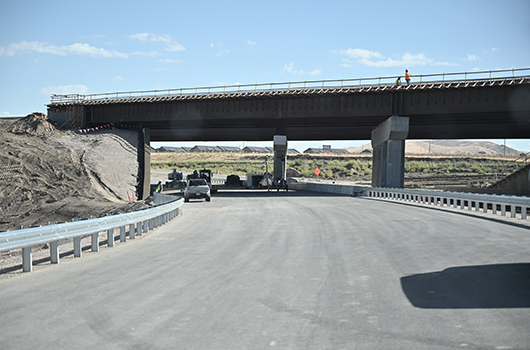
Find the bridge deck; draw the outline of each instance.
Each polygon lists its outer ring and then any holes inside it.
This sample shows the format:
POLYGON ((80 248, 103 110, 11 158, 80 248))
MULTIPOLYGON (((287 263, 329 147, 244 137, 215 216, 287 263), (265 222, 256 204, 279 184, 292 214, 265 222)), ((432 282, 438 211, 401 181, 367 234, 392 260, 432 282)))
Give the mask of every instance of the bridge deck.
POLYGON ((530 69, 469 73, 457 73, 412 77, 417 80, 409 85, 396 85, 394 77, 348 80, 338 80, 242 85, 237 86, 128 92, 88 95, 54 95, 48 109, 49 117, 69 123, 71 127, 91 128, 111 122, 151 129, 151 141, 270 141, 274 135, 283 134, 290 140, 368 140, 375 127, 392 115, 406 116, 410 118, 410 139, 491 138, 527 138, 530 134, 530 69))

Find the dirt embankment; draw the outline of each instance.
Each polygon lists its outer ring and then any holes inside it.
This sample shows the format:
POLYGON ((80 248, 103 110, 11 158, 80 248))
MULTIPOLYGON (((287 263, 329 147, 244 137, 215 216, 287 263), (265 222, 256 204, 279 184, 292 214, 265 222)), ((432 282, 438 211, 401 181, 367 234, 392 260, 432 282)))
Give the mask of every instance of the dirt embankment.
POLYGON ((74 218, 87 218, 129 211, 145 206, 144 202, 129 203, 128 197, 136 187, 138 170, 137 155, 137 132, 123 130, 101 131, 96 133, 79 135, 71 131, 59 131, 39 112, 18 120, 0 120, 0 231, 18 229, 23 225, 46 225, 50 222, 59 222, 70 221, 74 218))

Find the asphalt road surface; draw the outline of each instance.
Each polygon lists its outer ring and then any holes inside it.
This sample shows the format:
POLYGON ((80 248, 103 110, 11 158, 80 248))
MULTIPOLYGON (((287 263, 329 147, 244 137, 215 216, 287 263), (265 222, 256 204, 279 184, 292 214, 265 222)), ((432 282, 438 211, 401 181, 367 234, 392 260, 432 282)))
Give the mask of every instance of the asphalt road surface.
POLYGON ((93 253, 85 252, 81 259, 66 259, 58 265, 41 267, 32 272, 0 281, 0 348, 5 349, 498 349, 530 349, 530 229, 469 214, 370 199, 295 192, 232 191, 216 194, 210 203, 195 201, 185 204, 181 216, 144 237, 93 253))

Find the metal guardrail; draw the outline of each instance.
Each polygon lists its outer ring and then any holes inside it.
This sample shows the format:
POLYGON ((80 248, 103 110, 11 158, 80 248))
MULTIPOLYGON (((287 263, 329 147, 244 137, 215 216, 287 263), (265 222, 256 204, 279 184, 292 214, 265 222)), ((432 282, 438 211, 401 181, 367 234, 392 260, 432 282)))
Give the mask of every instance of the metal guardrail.
MULTIPOLYGON (((52 95, 50 105, 59 104, 87 104, 92 102, 109 100, 116 101, 142 101, 146 99, 154 99, 191 97, 217 97, 245 93, 264 93, 306 91, 351 90, 367 88, 379 88, 396 87, 395 81, 399 76, 385 76, 387 77, 308 81, 300 81, 277 83, 263 83, 205 87, 156 90, 105 93, 84 95, 80 94, 52 95)), ((480 82, 492 83, 510 81, 516 79, 530 79, 530 68, 468 72, 414 75, 410 86, 402 85, 397 88, 433 87, 433 85, 460 84, 468 85, 480 82)))
POLYGON ((420 204, 431 205, 448 208, 460 209, 486 213, 496 215, 507 216, 508 211, 511 218, 518 218, 523 220, 527 220, 530 209, 530 197, 523 197, 496 195, 478 194, 453 192, 388 188, 379 188, 345 185, 324 184, 312 183, 289 183, 289 188, 308 191, 355 196, 362 196, 409 202, 420 204))
POLYGON ((107 246, 114 247, 114 229, 120 229, 120 241, 124 242, 127 235, 132 239, 166 223, 177 216, 183 203, 183 198, 154 193, 154 201, 157 207, 132 212, 98 218, 24 229, 0 233, 0 252, 23 248, 23 271, 28 272, 32 270, 32 259, 31 246, 50 244, 50 258, 52 263, 59 263, 59 240, 68 239, 73 239, 74 251, 74 257, 81 257, 82 253, 81 241, 83 237, 91 236, 91 247, 93 252, 99 251, 99 233, 107 231, 107 246), (127 226, 129 227, 126 233, 127 226))
POLYGON ((385 188, 369 188, 364 191, 364 196, 424 204, 450 208, 473 210, 477 212, 489 213, 495 215, 506 216, 509 210, 511 218, 519 218, 523 220, 527 220, 527 214, 530 209, 530 198, 524 197, 480 194, 420 190, 399 189, 385 188))

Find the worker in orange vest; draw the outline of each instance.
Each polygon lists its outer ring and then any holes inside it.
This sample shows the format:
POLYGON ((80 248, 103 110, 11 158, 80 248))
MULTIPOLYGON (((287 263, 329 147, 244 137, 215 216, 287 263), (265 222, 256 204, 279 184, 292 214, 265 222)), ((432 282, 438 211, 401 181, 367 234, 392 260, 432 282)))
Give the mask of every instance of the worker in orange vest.
POLYGON ((405 76, 407 84, 408 85, 410 84, 410 80, 411 76, 412 76, 410 72, 406 69, 406 71, 405 76))

